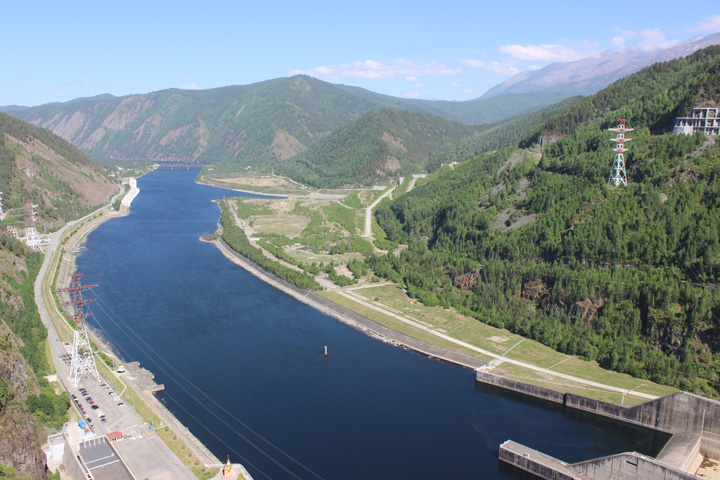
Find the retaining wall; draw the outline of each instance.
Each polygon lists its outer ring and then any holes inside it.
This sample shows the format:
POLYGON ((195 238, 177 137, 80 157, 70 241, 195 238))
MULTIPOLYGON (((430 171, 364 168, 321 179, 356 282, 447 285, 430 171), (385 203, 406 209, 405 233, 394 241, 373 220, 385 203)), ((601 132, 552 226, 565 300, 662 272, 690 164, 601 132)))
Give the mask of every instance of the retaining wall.
POLYGON ((702 439, 700 447, 701 452, 713 458, 720 458, 720 402, 685 392, 680 392, 646 402, 633 407, 625 407, 569 393, 565 394, 564 406, 597 414, 631 423, 674 434, 681 433, 693 433, 701 435, 702 439))
POLYGON ((476 375, 476 380, 480 382, 509 390, 562 405, 564 404, 564 394, 560 392, 546 388, 533 385, 492 374, 486 372, 478 371, 476 375))
POLYGON ((604 457, 574 464, 570 464, 520 444, 511 441, 507 441, 499 447, 499 460, 546 480, 578 480, 582 474, 583 478, 598 479, 631 480, 698 480, 698 477, 673 467, 659 463, 655 459, 633 452, 604 457))
POLYGON ((583 474, 595 479, 636 480, 640 479, 655 480, 698 480, 697 476, 658 462, 650 457, 633 452, 614 455, 572 465, 572 468, 583 474))

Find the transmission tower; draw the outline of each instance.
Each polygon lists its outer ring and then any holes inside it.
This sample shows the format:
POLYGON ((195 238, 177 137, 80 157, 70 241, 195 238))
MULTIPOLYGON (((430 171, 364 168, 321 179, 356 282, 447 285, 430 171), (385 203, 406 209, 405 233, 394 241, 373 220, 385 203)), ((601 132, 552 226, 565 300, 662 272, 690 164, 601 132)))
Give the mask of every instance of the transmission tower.
POLYGON ((85 311, 84 306, 97 299, 93 298, 89 299, 82 299, 82 291, 98 286, 97 284, 89 285, 82 285, 81 282, 82 273, 76 273, 72 275, 71 286, 67 288, 58 290, 58 292, 69 292, 72 300, 64 304, 68 305, 72 304, 74 313, 73 317, 75 322, 74 334, 71 358, 71 370, 70 379, 77 389, 80 379, 89 376, 93 376, 100 384, 101 380, 96 367, 89 338, 85 326, 84 319, 93 314, 89 311, 85 311))
POLYGON ((611 173, 608 178, 608 184, 617 187, 622 183, 626 187, 627 183, 624 158, 624 153, 629 150, 624 147, 624 142, 632 140, 625 138, 625 133, 635 130, 630 128, 626 128, 626 119, 619 119, 617 128, 609 128, 610 131, 616 132, 617 136, 610 140, 617 144, 616 147, 612 149, 616 153, 611 173))

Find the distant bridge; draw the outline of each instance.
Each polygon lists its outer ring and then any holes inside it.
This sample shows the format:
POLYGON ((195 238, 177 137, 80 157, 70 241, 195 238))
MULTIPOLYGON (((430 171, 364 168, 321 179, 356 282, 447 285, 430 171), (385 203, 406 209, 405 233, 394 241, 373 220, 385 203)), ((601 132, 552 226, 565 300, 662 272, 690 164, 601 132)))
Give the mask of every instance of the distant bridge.
POLYGON ((202 168, 206 165, 202 163, 173 162, 154 162, 160 168, 172 168, 170 169, 179 168, 202 168))

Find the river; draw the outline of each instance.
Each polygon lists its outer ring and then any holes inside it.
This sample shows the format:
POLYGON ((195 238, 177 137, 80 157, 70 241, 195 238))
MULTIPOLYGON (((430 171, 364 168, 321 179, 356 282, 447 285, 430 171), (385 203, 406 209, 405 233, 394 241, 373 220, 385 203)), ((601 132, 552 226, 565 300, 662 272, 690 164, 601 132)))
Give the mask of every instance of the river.
POLYGON ((100 329, 125 361, 138 361, 155 374, 157 382, 166 385, 161 400, 219 459, 242 463, 255 478, 394 479, 471 479, 522 478, 521 474, 498 465, 498 445, 509 438, 569 462, 629 450, 655 454, 664 439, 644 430, 590 417, 568 418, 559 408, 475 385, 473 372, 374 339, 283 294, 226 259, 215 246, 198 240, 201 235, 215 232, 220 211, 213 199, 239 195, 231 191, 193 183, 198 170, 162 170, 138 179, 140 193, 133 202, 130 215, 106 222, 90 234, 77 264, 85 283, 99 283, 89 323, 100 329))

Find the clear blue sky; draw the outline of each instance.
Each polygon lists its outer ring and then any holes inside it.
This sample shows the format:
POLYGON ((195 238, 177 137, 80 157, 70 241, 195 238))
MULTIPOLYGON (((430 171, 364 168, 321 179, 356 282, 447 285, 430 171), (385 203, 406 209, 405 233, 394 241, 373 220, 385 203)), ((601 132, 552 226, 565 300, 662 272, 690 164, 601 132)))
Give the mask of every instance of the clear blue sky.
POLYGON ((560 61, 568 61, 616 48, 661 48, 700 35, 720 32, 720 7, 711 2, 696 5, 665 1, 602 2, 556 1, 416 1, 370 0, 362 2, 320 1, 210 1, 202 2, 135 0, 113 2, 47 1, 22 0, 3 3, 1 28, 0 105, 33 105, 107 93, 122 95, 149 92, 173 87, 199 89, 244 84, 301 73, 394 96, 464 101, 478 96, 515 73, 560 61))

